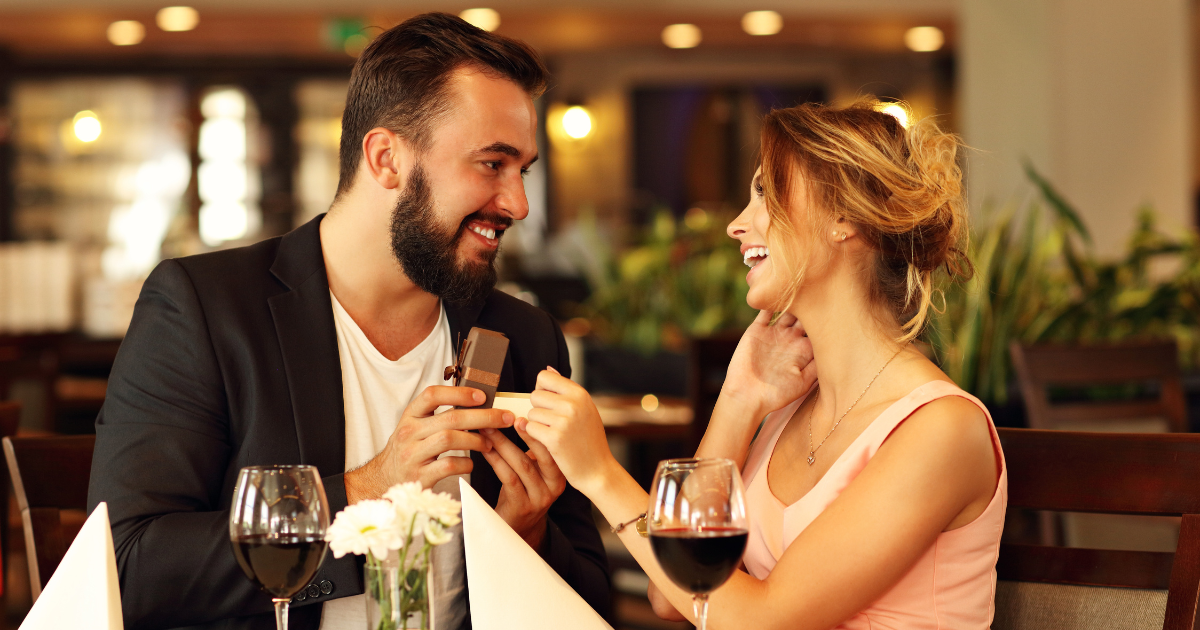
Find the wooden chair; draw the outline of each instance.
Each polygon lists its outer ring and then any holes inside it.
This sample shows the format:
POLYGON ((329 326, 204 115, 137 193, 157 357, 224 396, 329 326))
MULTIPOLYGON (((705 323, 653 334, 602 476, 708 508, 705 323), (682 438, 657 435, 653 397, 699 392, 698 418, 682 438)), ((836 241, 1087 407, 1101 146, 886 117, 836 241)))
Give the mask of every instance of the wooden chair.
POLYGON ((35 601, 57 567, 77 532, 63 526, 62 510, 86 510, 88 488, 95 436, 56 436, 52 437, 3 437, 3 447, 23 524, 32 596, 35 601))
POLYGON ((1064 630, 1105 628, 1182 630, 1198 628, 1197 607, 1200 602, 1200 483, 1200 435, 1091 433, 1021 429, 999 429, 1008 471, 1009 508, 1183 517, 1178 545, 1174 553, 1102 550, 1003 543, 1000 549, 994 630, 1064 630))
MULTIPOLYGON (((5 568, 9 566, 10 558, 10 539, 9 516, 10 499, 8 494, 9 478, 7 467, 0 467, 0 557, 2 561, 0 565, 5 568)), ((0 401, 0 438, 15 436, 19 425, 22 406, 18 401, 0 401)), ((0 576, 0 584, 3 584, 3 576, 0 576)))
POLYGON ((1181 381, 1176 343, 1169 341, 1083 346, 1047 345, 1024 346, 1014 341, 1010 346, 1010 353, 1025 403, 1030 427, 1038 429, 1062 428, 1064 423, 1097 422, 1151 418, 1165 418, 1169 431, 1188 432, 1186 400, 1181 381), (1121 384, 1156 380, 1159 384, 1158 399, 1094 403, 1088 402, 1051 405, 1047 391, 1048 386, 1081 386, 1121 384))
POLYGON ((687 450, 694 453, 704 435, 725 379, 728 367, 741 336, 741 332, 691 339, 689 350, 689 395, 692 401, 693 417, 687 450))

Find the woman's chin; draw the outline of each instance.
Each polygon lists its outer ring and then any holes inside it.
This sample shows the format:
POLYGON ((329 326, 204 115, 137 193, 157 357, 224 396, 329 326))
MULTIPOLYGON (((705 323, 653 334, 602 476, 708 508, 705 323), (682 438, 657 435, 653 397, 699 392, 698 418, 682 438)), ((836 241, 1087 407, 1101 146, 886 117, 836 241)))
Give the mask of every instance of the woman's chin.
POLYGON ((767 310, 771 309, 775 306, 770 300, 766 299, 761 295, 762 291, 752 286, 748 291, 746 301, 749 306, 756 310, 767 310))

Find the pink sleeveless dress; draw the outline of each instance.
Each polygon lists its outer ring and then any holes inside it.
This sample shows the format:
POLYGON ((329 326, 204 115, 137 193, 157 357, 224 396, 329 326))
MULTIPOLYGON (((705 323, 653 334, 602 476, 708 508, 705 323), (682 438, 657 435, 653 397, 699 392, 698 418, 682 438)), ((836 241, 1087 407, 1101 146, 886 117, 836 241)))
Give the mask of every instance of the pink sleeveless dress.
POLYGON ((943 396, 959 396, 977 404, 987 417, 1001 469, 997 489, 985 511, 968 525, 942 533, 903 578, 874 603, 839 625, 838 629, 939 629, 972 630, 989 628, 993 617, 996 580, 995 570, 1007 500, 1007 473, 996 432, 984 404, 949 381, 933 381, 919 387, 887 408, 858 436, 811 491, 791 505, 784 505, 770 490, 767 480, 767 464, 783 428, 804 399, 799 400, 768 416, 743 469, 750 532, 744 561, 749 574, 764 580, 792 541, 830 505, 864 468, 893 430, 920 407, 943 396))

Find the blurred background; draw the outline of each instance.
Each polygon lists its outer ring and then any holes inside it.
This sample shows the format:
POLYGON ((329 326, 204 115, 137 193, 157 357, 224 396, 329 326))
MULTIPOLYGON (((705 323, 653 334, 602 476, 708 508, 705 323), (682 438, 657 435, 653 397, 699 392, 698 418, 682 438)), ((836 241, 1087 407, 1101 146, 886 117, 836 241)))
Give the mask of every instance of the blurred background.
MULTIPOLYGON (((350 68, 371 37, 415 14, 435 10, 459 14, 478 26, 524 40, 542 52, 554 78, 538 104, 541 157, 526 182, 531 214, 504 239, 500 288, 553 313, 569 336, 576 378, 599 396, 616 452, 646 482, 657 459, 688 453, 702 433, 738 333, 755 315, 745 304, 745 266, 724 225, 744 206, 757 157, 760 119, 771 108, 876 96, 903 122, 930 116, 962 137, 974 231, 971 252, 978 273, 969 285, 952 288, 922 344, 953 378, 990 405, 999 425, 1029 424, 1009 352, 1009 344, 1118 342, 1162 338, 1174 342, 1194 428, 1200 406, 1200 250, 1196 235, 1200 169, 1196 162, 1197 19, 1193 2, 1173 0, 786 0, 756 3, 728 0, 505 0, 483 7, 433 1, 220 0, 182 7, 144 0, 0 0, 0 398, 21 401, 21 432, 87 433, 103 400, 107 376, 145 275, 162 259, 242 245, 281 234, 327 210, 336 186, 341 114, 350 68)), ((663 628, 643 606, 644 579, 615 558, 622 628, 663 628)), ((4 588, 10 626, 30 605, 23 560, 13 555, 4 588)), ((1117 397, 1145 393, 1136 387, 1085 393, 1117 397)))

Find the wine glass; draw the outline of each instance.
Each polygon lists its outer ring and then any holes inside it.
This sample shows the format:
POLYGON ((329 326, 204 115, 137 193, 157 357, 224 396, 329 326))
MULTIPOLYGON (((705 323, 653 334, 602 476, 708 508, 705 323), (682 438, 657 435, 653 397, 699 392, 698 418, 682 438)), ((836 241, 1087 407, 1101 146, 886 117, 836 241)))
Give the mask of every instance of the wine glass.
POLYGON ((746 547, 748 535, 743 488, 738 468, 733 461, 727 459, 700 458, 663 460, 659 463, 652 483, 647 527, 654 555, 667 576, 679 587, 693 595, 693 606, 699 630, 706 630, 709 594, 728 580, 739 564, 746 547))
POLYGON ((235 488, 230 520, 230 535, 235 557, 246 575, 272 596, 275 609, 277 630, 287 630, 289 600, 308 584, 317 571, 324 557, 327 545, 324 537, 330 522, 328 502, 321 478, 314 466, 299 465, 295 466, 254 466, 241 469, 235 488))

